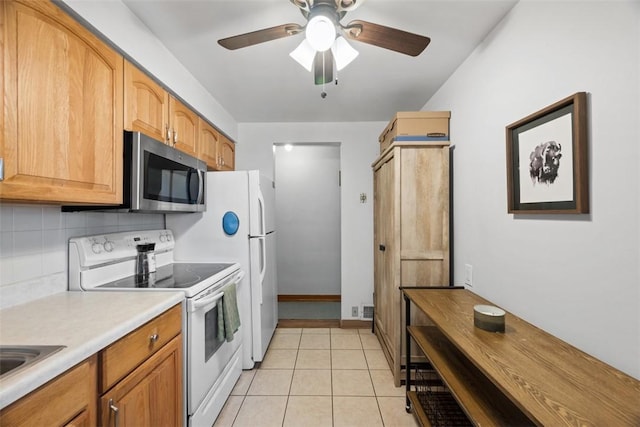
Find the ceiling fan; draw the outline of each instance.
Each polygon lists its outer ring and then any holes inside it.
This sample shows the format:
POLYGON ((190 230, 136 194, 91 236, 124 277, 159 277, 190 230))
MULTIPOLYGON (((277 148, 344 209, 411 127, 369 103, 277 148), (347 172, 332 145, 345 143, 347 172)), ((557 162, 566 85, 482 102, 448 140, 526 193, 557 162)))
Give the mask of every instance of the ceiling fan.
MULTIPOLYGON (((333 81, 334 69, 341 70, 357 56, 358 52, 350 46, 344 38, 380 47, 411 56, 418 56, 431 41, 428 37, 373 23, 355 19, 346 25, 340 23, 346 13, 355 9, 362 4, 365 0, 290 0, 308 21, 305 25, 290 23, 238 35, 218 40, 219 44, 225 48, 233 50, 299 34, 305 31, 305 38, 301 43, 290 55, 309 71, 314 70, 314 81, 316 85, 324 84, 333 81)), ((323 93, 323 98, 327 95, 323 93)))

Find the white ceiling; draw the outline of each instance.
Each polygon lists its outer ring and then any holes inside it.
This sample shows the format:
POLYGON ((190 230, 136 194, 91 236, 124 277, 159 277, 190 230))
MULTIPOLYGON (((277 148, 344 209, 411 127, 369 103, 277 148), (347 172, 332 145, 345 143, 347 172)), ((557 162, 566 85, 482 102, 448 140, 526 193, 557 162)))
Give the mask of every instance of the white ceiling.
POLYGON ((339 84, 326 85, 327 98, 321 99, 322 87, 314 85, 312 75, 289 57, 289 53, 302 41, 302 34, 233 51, 226 50, 217 44, 218 39, 282 24, 307 22, 299 11, 289 0, 123 0, 124 4, 132 10, 226 110, 239 122, 320 122, 343 121, 386 121, 397 111, 419 110, 473 50, 515 4, 518 0, 369 0, 343 18, 341 24, 359 19, 431 37, 431 43, 419 57, 412 57, 354 41, 349 43, 361 53, 353 62, 338 74, 339 84))

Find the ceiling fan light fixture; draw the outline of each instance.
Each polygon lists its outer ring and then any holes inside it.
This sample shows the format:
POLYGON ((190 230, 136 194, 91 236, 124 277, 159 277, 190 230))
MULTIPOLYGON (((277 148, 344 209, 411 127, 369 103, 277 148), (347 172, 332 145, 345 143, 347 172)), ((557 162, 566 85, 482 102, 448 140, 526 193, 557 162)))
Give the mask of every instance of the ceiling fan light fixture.
POLYGON ((315 56, 316 52, 313 48, 305 38, 298 46, 296 49, 289 54, 292 58, 310 72, 312 71, 313 63, 315 56))
POLYGON ((341 36, 336 38, 335 42, 331 48, 334 57, 337 71, 340 71, 353 61, 360 53, 355 49, 341 36))
POLYGON ((306 29, 306 39, 314 50, 321 52, 323 52, 329 49, 333 45, 336 35, 336 26, 332 18, 323 14, 317 14, 309 20, 306 29))

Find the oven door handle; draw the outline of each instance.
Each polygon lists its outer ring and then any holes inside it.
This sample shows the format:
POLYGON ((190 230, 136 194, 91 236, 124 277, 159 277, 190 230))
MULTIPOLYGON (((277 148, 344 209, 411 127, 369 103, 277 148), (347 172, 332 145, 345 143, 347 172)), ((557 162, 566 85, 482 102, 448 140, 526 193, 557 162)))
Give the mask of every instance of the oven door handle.
POLYGON ((224 292, 219 292, 219 293, 196 300, 192 303, 189 311, 194 312, 202 309, 215 303, 219 300, 224 296, 224 292))
MULTIPOLYGON (((224 296, 224 292, 222 290, 221 292, 208 296, 193 301, 188 304, 188 312, 195 312, 209 306, 211 306, 224 296)), ((245 273, 242 269, 231 278, 227 281, 224 286, 225 286, 231 283, 235 283, 237 284, 241 281, 245 274, 245 273)))

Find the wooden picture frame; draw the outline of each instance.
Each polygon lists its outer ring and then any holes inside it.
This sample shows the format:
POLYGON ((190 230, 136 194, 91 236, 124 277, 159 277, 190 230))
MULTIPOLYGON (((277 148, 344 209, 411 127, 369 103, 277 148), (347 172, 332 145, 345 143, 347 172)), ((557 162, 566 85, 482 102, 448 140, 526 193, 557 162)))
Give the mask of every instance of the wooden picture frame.
POLYGON ((576 214, 589 213, 588 168, 587 97, 585 92, 578 92, 522 119, 506 127, 507 180, 508 212, 515 214, 576 214))

